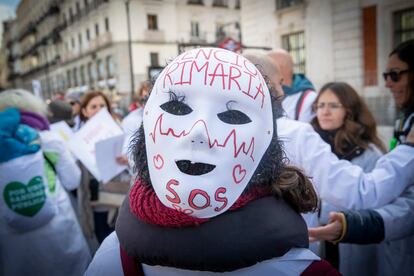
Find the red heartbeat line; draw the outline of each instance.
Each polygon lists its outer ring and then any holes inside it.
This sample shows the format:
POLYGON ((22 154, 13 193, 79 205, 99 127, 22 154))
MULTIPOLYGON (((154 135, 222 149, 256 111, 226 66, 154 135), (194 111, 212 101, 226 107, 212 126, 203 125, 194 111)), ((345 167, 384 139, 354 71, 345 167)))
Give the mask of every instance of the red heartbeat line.
POLYGON ((222 144, 221 145, 217 139, 211 140, 209 132, 206 124, 204 120, 197 120, 193 125, 187 133, 185 129, 178 134, 176 134, 172 128, 168 128, 166 132, 162 130, 162 124, 164 112, 158 118, 154 127, 153 131, 150 135, 154 143, 156 143, 156 136, 157 128, 160 135, 167 136, 171 135, 177 138, 185 137, 190 134, 197 124, 202 124, 205 130, 206 134, 208 138, 208 144, 211 149, 215 146, 225 148, 227 144, 232 137, 234 150, 234 155, 235 159, 241 151, 248 156, 248 153, 253 162, 254 162, 253 152, 254 154, 254 137, 251 138, 250 143, 246 150, 246 143, 244 142, 237 148, 237 139, 236 130, 234 129, 230 132, 222 144))

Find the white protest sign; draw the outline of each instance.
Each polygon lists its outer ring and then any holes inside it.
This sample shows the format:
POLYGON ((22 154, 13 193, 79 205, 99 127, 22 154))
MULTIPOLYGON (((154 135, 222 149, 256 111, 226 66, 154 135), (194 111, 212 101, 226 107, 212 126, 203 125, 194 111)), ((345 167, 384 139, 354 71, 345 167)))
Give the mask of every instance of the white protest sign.
POLYGON ((54 123, 50 125, 50 127, 51 131, 56 132, 65 142, 69 142, 69 141, 73 136, 74 134, 72 130, 69 126, 65 121, 59 121, 61 122, 54 123))
POLYGON ((91 118, 87 122, 73 137, 69 142, 69 148, 73 153, 83 164, 96 179, 100 181, 102 178, 96 163, 95 144, 99 141, 116 136, 123 135, 123 133, 121 129, 113 119, 107 110, 104 108, 91 118))
POLYGON ((124 135, 119 135, 103 140, 99 141, 95 144, 96 162, 100 175, 102 181, 105 183, 107 182, 127 168, 127 165, 121 165, 116 162, 116 158, 122 155, 122 148, 124 140, 124 135))

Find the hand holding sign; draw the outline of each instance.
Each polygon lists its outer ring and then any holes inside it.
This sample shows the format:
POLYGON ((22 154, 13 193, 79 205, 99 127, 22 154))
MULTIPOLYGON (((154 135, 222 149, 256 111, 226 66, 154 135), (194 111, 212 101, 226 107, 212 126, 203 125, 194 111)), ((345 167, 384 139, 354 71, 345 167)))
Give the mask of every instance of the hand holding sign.
POLYGON ((69 142, 70 149, 73 153, 85 166, 94 176, 97 179, 104 182, 109 180, 124 169, 127 167, 122 165, 122 170, 118 171, 120 168, 115 161, 116 157, 120 155, 120 151, 117 153, 113 151, 109 152, 104 148, 100 147, 96 147, 96 144, 101 141, 118 136, 114 143, 119 140, 119 136, 123 137, 123 133, 121 129, 113 119, 106 109, 102 109, 85 124, 73 137, 69 142), (114 163, 116 167, 108 167, 106 165, 103 173, 102 169, 102 163, 106 163, 105 162, 114 163), (100 166, 99 167, 96 160, 99 155, 99 162, 100 166))

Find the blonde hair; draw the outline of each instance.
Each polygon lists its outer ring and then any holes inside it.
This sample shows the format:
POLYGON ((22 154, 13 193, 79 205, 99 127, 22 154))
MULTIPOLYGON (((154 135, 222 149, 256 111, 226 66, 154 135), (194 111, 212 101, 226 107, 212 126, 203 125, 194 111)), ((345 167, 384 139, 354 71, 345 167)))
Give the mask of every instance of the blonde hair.
POLYGON ((43 116, 47 116, 48 112, 47 111, 47 106, 45 102, 30 92, 22 89, 10 89, 4 91, 0 93, 0 111, 3 111, 8 108, 13 107, 26 111, 33 112, 43 116))

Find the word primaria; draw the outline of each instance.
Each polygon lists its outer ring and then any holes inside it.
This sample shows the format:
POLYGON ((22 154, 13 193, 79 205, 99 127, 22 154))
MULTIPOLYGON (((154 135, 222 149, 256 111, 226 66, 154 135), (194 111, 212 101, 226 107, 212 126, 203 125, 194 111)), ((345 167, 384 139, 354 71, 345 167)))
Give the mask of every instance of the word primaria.
POLYGON ((259 95, 262 108, 265 97, 264 88, 266 85, 257 69, 253 66, 245 59, 238 56, 233 61, 227 60, 220 56, 221 50, 211 51, 205 54, 204 50, 199 50, 196 54, 194 58, 184 56, 178 61, 169 64, 162 74, 161 78, 163 82, 163 87, 179 85, 192 85, 195 79, 200 80, 199 76, 195 77, 195 75, 201 75, 204 86, 221 86, 221 90, 238 90, 255 101, 259 95), (202 54, 205 59, 197 60, 195 59, 202 54))

